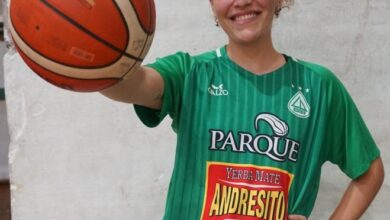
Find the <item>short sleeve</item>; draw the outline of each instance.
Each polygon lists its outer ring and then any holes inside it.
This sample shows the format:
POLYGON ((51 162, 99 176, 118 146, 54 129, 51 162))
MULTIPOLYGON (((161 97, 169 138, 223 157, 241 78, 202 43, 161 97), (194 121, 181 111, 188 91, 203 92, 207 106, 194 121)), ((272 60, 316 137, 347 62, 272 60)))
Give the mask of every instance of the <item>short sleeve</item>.
POLYGON ((372 161, 378 157, 380 153, 378 148, 354 102, 340 81, 332 74, 329 79, 327 88, 328 106, 328 122, 325 136, 326 148, 326 159, 333 163, 337 164, 344 173, 351 178, 354 179, 365 173, 370 166, 372 161))
POLYGON ((138 105, 134 105, 135 110, 137 114, 140 119, 146 126, 151 127, 155 127, 168 115, 173 119, 172 126, 176 132, 178 119, 180 115, 180 110, 181 106, 184 83, 185 76, 189 71, 192 64, 192 59, 187 53, 179 52, 178 53, 161 58, 159 58, 153 63, 146 65, 154 69, 162 76, 164 83, 163 101, 161 109, 157 110, 138 105))

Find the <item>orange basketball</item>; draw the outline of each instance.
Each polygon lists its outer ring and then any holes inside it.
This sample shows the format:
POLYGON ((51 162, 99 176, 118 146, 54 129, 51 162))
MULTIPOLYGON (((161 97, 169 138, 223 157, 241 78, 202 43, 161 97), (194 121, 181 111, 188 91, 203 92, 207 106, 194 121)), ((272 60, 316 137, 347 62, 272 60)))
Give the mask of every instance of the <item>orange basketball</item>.
POLYGON ((108 87, 120 81, 124 76, 132 73, 138 65, 142 62, 152 43, 155 27, 155 8, 153 0, 10 0, 10 30, 18 52, 29 67, 36 73, 48 82, 65 89, 82 92, 98 91, 108 87))

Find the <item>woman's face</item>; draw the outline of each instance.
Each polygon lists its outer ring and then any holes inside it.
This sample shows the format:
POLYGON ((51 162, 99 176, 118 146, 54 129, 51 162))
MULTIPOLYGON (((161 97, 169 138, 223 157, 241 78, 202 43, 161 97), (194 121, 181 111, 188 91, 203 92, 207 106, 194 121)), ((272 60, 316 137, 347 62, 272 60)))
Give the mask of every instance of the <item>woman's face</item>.
POLYGON ((275 11, 279 4, 280 0, 210 0, 211 6, 220 26, 222 27, 229 37, 230 42, 233 41, 236 43, 253 43, 271 37, 271 29, 275 11))

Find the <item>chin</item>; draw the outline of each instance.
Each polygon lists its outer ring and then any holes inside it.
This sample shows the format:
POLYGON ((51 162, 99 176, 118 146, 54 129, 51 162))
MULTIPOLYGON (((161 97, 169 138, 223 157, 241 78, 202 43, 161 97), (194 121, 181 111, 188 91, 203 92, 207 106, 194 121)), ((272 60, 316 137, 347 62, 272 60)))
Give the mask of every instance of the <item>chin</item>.
POLYGON ((248 44, 257 42, 261 41, 262 38, 260 34, 250 33, 241 33, 243 34, 238 34, 234 36, 233 41, 238 42, 236 43, 248 44))

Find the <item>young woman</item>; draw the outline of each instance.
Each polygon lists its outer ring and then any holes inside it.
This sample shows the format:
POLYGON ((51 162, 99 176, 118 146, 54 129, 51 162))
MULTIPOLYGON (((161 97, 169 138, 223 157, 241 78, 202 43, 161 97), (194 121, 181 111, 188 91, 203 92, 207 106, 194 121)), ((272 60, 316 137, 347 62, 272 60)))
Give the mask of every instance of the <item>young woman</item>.
POLYGON ((195 56, 180 52, 158 60, 150 65, 139 67, 138 71, 101 94, 118 101, 134 103, 137 114, 148 127, 156 126, 167 114, 173 119, 172 126, 177 135, 177 147, 175 163, 168 194, 164 219, 170 220, 215 219, 306 219, 311 213, 319 187, 321 167, 324 162, 329 161, 338 165, 352 180, 331 219, 358 219, 370 204, 382 184, 384 173, 379 151, 366 127, 353 102, 343 86, 329 70, 318 65, 294 59, 275 50, 273 46, 271 32, 273 20, 283 8, 291 3, 283 0, 210 0, 217 24, 222 27, 229 39, 226 46, 195 56))

